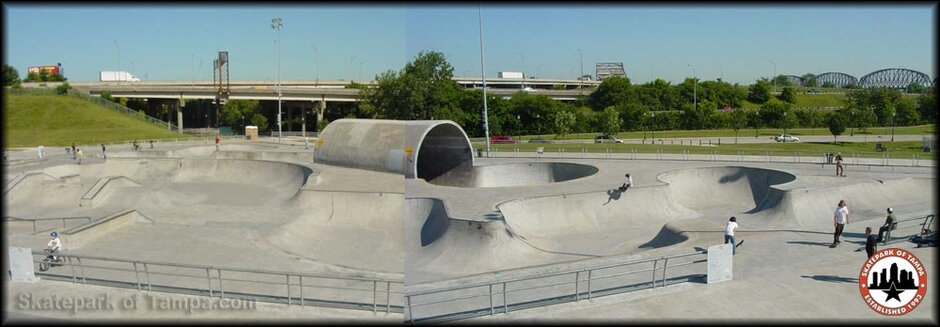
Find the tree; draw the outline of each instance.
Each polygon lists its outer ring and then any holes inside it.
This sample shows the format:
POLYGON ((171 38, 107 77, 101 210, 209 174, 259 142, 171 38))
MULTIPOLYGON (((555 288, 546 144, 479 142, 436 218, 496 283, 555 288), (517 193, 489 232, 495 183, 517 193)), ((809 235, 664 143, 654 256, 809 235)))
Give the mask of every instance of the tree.
POLYGON ((20 82, 17 70, 12 66, 7 64, 3 64, 2 72, 3 78, 3 86, 10 86, 16 84, 20 82))
POLYGON ((778 86, 784 86, 784 87, 788 86, 792 86, 792 84, 788 78, 784 75, 778 75, 775 79, 777 87, 778 86))
POLYGON ((257 113, 261 103, 257 100, 228 100, 222 108, 221 113, 221 119, 222 123, 233 128, 233 130, 243 130, 246 122, 244 118, 252 118, 257 113))
POLYGON ((816 87, 817 85, 817 80, 816 75, 811 73, 808 73, 801 76, 801 82, 803 86, 810 87, 816 87))
POLYGON ((796 93, 794 89, 794 88, 787 86, 788 87, 784 87, 781 93, 778 97, 779 100, 784 101, 790 103, 795 103, 796 101, 796 93))
POLYGON ((759 137, 759 130, 762 125, 762 119, 759 110, 749 110, 747 114, 748 118, 748 125, 753 128, 755 128, 755 138, 759 137))
POLYGON ((908 126, 917 124, 921 119, 916 107, 916 101, 910 97, 902 97, 899 102, 896 108, 896 117, 893 117, 895 123, 899 126, 908 126))
POLYGON ((596 122, 595 128, 604 135, 613 135, 620 131, 620 129, 622 122, 617 111, 614 106, 612 106, 607 108, 602 112, 596 115, 595 114, 596 122))
POLYGON ((613 106, 630 102, 635 101, 635 97, 633 93, 633 89, 628 78, 624 76, 611 76, 604 79, 596 91, 590 94, 588 100, 589 106, 596 110, 601 110, 613 106))
POLYGON ((62 82, 64 83, 56 87, 56 93, 59 94, 67 94, 69 89, 71 88, 71 85, 69 83, 65 82, 62 82))
POLYGON ((831 115, 828 122, 828 126, 829 130, 834 137, 834 143, 837 143, 837 136, 842 134, 846 129, 846 123, 842 113, 836 113, 838 114, 831 115))
POLYGON ((786 120, 793 118, 796 118, 791 104, 775 100, 772 100, 760 107, 760 113, 762 121, 765 125, 777 128, 783 128, 788 127, 786 120))
POLYGON ((730 119, 730 124, 731 128, 735 131, 735 142, 737 145, 737 138, 738 130, 747 126, 747 112, 741 109, 737 109, 732 111, 730 119))
POLYGON ((376 118, 414 120, 430 119, 435 110, 453 110, 457 96, 457 92, 461 92, 459 85, 453 79, 453 69, 441 52, 426 52, 422 51, 399 72, 388 71, 376 77, 377 82, 375 87, 361 89, 360 94, 368 110, 376 112, 376 118))
POLYGON ((102 91, 99 96, 101 98, 113 102, 114 100, 112 97, 110 92, 106 91, 102 91))
POLYGON ((936 121, 937 115, 937 106, 936 101, 935 90, 936 86, 932 86, 929 90, 918 97, 917 102, 917 111, 919 114, 922 121, 931 123, 936 121))
POLYGON ((258 127, 259 132, 263 132, 268 131, 268 119, 259 113, 255 113, 251 118, 251 124, 258 127))
POLYGON ((905 89, 907 93, 912 93, 921 94, 926 92, 927 91, 927 87, 923 86, 922 84, 916 83, 910 83, 905 89))
POLYGON ((554 131, 557 136, 562 136, 566 135, 570 133, 576 119, 576 115, 568 110, 558 110, 554 115, 554 131))
POLYGON ((644 118, 648 112, 647 108, 638 103, 628 103, 615 106, 616 110, 619 112, 622 123, 621 130, 635 131, 642 130, 644 118))
POLYGON ((747 100, 753 103, 759 104, 763 104, 770 100, 771 96, 771 84, 769 80, 765 78, 761 78, 749 87, 748 90, 747 100))
POLYGON ((828 82, 824 82, 822 85, 823 88, 834 88, 835 86, 832 82, 826 81, 828 82))

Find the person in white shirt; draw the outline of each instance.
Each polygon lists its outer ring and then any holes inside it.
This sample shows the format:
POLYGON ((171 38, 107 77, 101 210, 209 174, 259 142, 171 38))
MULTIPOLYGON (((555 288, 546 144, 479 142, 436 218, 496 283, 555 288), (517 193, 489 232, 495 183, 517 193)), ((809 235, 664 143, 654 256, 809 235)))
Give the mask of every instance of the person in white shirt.
POLYGON ((729 243, 732 244, 733 254, 736 254, 736 244, 734 234, 739 225, 736 222, 736 217, 731 217, 725 227, 725 244, 729 243))
POLYGON ((625 174, 626 182, 622 184, 621 188, 620 186, 620 191, 623 192, 630 188, 634 186, 633 180, 630 174, 625 174))
POLYGON ((54 231, 49 234, 51 238, 47 245, 48 250, 49 249, 54 261, 58 260, 57 256, 61 248, 62 243, 58 236, 57 232, 54 231))
POLYGON ((832 248, 836 247, 840 242, 841 244, 840 237, 845 226, 849 221, 849 212, 845 200, 839 200, 838 207, 835 211, 834 216, 834 225, 835 229, 834 236, 834 241, 830 247, 832 248))

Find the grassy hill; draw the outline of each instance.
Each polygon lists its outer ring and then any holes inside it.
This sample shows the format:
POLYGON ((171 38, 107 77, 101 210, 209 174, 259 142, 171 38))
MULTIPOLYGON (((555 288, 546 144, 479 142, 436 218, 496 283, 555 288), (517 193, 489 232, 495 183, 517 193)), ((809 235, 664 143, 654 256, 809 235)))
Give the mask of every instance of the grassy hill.
POLYGON ((167 130, 165 126, 158 126, 78 98, 64 95, 18 95, 6 93, 3 107, 3 115, 4 149, 19 147, 48 146, 66 146, 74 142, 80 144, 105 143, 138 139, 156 139, 185 137, 175 132, 167 130))

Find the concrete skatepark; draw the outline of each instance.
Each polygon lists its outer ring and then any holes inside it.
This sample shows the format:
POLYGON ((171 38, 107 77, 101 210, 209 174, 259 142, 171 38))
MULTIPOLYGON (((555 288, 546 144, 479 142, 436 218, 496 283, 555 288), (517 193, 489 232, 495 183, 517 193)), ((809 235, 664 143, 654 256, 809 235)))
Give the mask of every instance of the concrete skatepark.
MULTIPOLYGON (((864 253, 854 252, 865 226, 880 226, 886 207, 894 207, 902 220, 936 213, 934 167, 847 167, 848 178, 836 177, 832 166, 813 163, 779 163, 611 158, 476 158, 463 130, 447 121, 402 122, 338 120, 322 136, 314 163, 302 142, 242 142, 224 145, 219 152, 211 145, 117 152, 106 161, 77 166, 67 160, 7 170, 7 215, 17 218, 79 216, 119 222, 91 229, 93 237, 79 237, 75 252, 118 257, 144 257, 150 260, 250 267, 404 280, 404 295, 471 285, 513 280, 560 271, 615 264, 696 251, 724 242, 721 235, 727 217, 736 215, 741 226, 737 238, 748 240, 735 259, 735 281, 710 286, 697 281, 567 303, 544 305, 475 319, 482 321, 519 321, 615 319, 832 319, 881 317, 862 303, 855 283, 838 281, 857 277, 864 253), (832 236, 831 215, 839 199, 846 199, 853 215, 839 248, 828 249, 832 236), (720 297, 748 310, 724 310, 729 302, 709 303, 698 294, 720 297), (625 173, 633 174, 636 186, 624 192, 617 191, 625 173), (811 306, 807 303, 826 303, 834 294, 846 307, 811 306), (792 291, 774 284, 773 280, 794 282, 792 291), (742 295, 760 287, 765 297, 742 295), (403 220, 391 219, 395 212, 401 212, 403 220), (800 302, 807 293, 814 300, 800 302), (770 311, 757 307, 781 307, 770 311)), ((384 321, 419 320, 461 312, 480 304, 456 301, 422 307, 417 304, 474 296, 470 290, 393 300, 405 313, 364 317, 384 321)), ((43 248, 51 225, 33 234, 31 225, 7 222, 9 245, 43 248)), ((930 299, 904 319, 936 321, 936 302, 930 299)), ((912 249, 926 264, 931 279, 935 275, 935 248, 912 249)), ((898 237, 915 233, 920 226, 909 222, 895 233, 898 237)), ((84 222, 68 222, 80 234, 87 230, 84 222)), ((551 290, 530 290, 511 302, 551 290)), ((688 274, 702 274, 701 265, 688 265, 688 274)), ((913 244, 897 240, 891 246, 913 248, 913 244)), ((535 285, 522 279, 518 286, 535 285)))

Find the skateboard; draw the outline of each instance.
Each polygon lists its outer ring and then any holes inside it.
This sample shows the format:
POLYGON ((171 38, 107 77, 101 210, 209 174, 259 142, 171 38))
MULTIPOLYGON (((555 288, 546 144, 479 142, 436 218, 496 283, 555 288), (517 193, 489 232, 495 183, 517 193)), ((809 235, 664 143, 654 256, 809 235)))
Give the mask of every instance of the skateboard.
POLYGON ((744 240, 742 240, 735 246, 738 247, 739 247, 743 244, 744 240))

